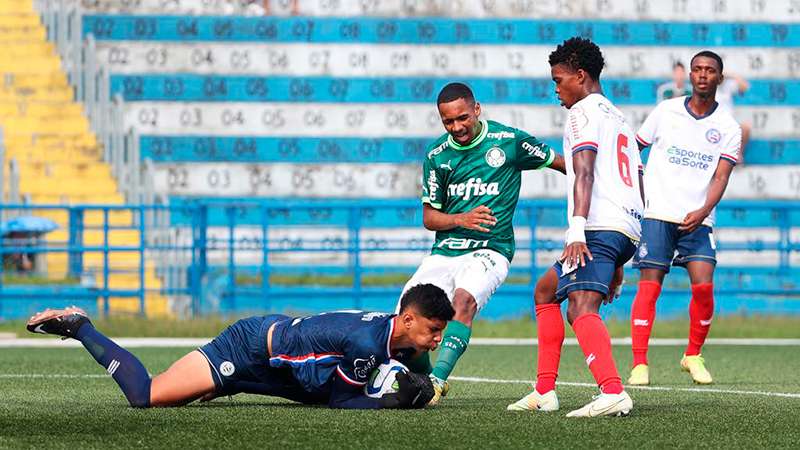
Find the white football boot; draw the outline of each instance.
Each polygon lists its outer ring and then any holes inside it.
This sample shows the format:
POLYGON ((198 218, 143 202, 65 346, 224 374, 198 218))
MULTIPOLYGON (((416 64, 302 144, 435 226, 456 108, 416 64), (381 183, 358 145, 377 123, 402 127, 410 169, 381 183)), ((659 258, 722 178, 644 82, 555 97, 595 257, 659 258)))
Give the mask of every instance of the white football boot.
POLYGON ((633 402, 627 392, 623 391, 619 394, 608 394, 602 393, 594 397, 593 401, 581 408, 568 413, 565 417, 589 417, 612 416, 627 416, 633 408, 633 402))
POLYGON ((512 411, 537 411, 548 412, 557 411, 559 408, 559 402, 555 390, 552 390, 544 394, 540 394, 534 389, 532 392, 521 399, 507 406, 507 410, 512 411))

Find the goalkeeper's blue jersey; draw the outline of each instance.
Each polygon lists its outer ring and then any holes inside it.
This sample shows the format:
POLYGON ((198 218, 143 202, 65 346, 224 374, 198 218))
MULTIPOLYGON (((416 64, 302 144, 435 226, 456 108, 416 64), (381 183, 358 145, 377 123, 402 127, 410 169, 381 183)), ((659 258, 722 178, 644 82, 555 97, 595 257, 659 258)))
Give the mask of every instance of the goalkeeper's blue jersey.
POLYGON ((270 367, 290 367, 296 381, 308 392, 329 393, 334 376, 355 387, 365 385, 372 371, 381 364, 391 357, 389 346, 394 324, 394 315, 382 313, 354 311, 350 312, 335 312, 284 320, 276 323, 272 338, 272 351, 269 362, 270 367))

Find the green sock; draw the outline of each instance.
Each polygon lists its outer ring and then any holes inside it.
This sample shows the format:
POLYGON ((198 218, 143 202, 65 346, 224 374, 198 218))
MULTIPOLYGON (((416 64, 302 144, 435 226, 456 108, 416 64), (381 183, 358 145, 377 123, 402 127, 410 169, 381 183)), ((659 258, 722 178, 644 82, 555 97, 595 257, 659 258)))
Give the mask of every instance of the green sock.
POLYGON ((430 359, 429 352, 425 351, 419 356, 411 360, 407 364, 407 366, 410 371, 414 373, 429 375, 433 369, 430 359))
POLYGON ((434 376, 443 381, 447 379, 455 366, 457 361, 466 350, 470 339, 471 331, 470 327, 461 322, 453 320, 447 326, 435 366, 432 373, 434 376))

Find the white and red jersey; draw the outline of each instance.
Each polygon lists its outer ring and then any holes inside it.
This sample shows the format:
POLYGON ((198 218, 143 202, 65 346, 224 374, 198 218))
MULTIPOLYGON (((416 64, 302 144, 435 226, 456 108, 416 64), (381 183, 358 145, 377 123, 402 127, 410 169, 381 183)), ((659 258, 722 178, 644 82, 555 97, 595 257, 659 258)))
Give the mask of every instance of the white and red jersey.
MULTIPOLYGON (((645 217, 680 224, 687 214, 700 208, 705 204, 710 183, 721 159, 736 165, 741 145, 741 128, 728 110, 716 107, 704 116, 697 116, 688 109, 689 96, 662 101, 648 116, 637 134, 637 139, 642 145, 651 146, 644 178, 645 197, 646 201, 645 217)), ((714 225, 714 210, 702 223, 708 226, 714 225)))
POLYGON ((639 185, 638 170, 640 166, 640 157, 633 131, 622 113, 610 101, 600 94, 591 94, 571 106, 566 120, 563 145, 568 179, 568 218, 574 214, 574 189, 575 175, 573 167, 573 156, 582 151, 593 151, 597 153, 594 168, 594 181, 589 211, 585 230, 610 230, 620 232, 637 241, 642 233, 640 221, 643 208, 639 185))

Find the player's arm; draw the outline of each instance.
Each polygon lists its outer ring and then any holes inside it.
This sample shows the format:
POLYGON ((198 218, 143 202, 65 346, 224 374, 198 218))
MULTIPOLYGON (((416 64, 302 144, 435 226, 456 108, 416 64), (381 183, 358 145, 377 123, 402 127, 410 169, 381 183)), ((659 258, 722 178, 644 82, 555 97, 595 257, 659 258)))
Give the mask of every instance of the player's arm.
POLYGON ((494 226, 496 222, 491 210, 485 206, 479 206, 468 212, 457 214, 449 214, 442 211, 443 206, 447 201, 447 189, 446 191, 448 172, 442 171, 430 155, 423 161, 422 180, 423 224, 426 229, 433 231, 445 231, 460 227, 483 232, 490 232, 489 227, 494 226))
MULTIPOLYGON (((638 131, 635 137, 640 153, 648 147, 650 147, 655 138, 658 128, 661 112, 663 108, 663 103, 659 103, 647 117, 638 131)), ((639 166, 639 179, 640 195, 644 205, 645 203, 645 195, 643 178, 644 172, 644 166, 639 166)))
POLYGON ((368 397, 364 394, 363 385, 354 385, 349 383, 337 375, 333 375, 331 393, 329 401, 329 407, 341 409, 379 409, 383 408, 382 399, 368 397))
POLYGON ((638 168, 639 185, 640 191, 640 196, 644 206, 645 202, 645 194, 643 178, 644 174, 644 166, 640 164, 638 168))
POLYGON ((683 221, 678 228, 679 231, 693 232, 700 225, 716 206, 721 199, 725 191, 732 171, 735 163, 727 159, 720 158, 717 168, 710 183, 705 204, 700 208, 687 214, 683 221))
POLYGON ((516 130, 515 133, 517 137, 516 146, 516 157, 514 160, 515 166, 520 170, 537 170, 545 168, 549 168, 564 174, 566 173, 566 165, 563 157, 547 144, 530 135, 526 132, 521 130, 516 130))
POLYGON ((497 221, 491 209, 482 205, 464 213, 454 214, 445 213, 435 208, 429 203, 423 204, 423 223, 426 229, 433 231, 442 231, 454 229, 459 227, 484 232, 489 232, 491 227, 495 225, 497 221))
POLYGON ((710 182, 708 191, 704 205, 700 208, 687 214, 683 221, 678 228, 681 231, 685 231, 690 232, 695 230, 711 212, 720 201, 727 187, 730 175, 739 158, 739 153, 741 148, 742 136, 741 128, 736 125, 736 128, 725 134, 727 138, 722 148, 725 149, 720 155, 717 167, 713 176, 710 182))
POLYGON ((386 394, 380 398, 367 397, 364 393, 364 383, 358 382, 345 374, 339 365, 333 377, 329 404, 330 408, 351 409, 407 409, 424 407, 434 395, 433 387, 428 376, 414 373, 398 373, 396 377, 398 384, 397 392, 386 394))
POLYGON ((573 216, 569 218, 569 228, 567 232, 566 246, 560 258, 567 266, 576 265, 585 266, 587 257, 590 261, 593 257, 586 244, 585 231, 585 226, 589 211, 594 180, 594 167, 597 149, 586 146, 581 146, 573 150, 573 169, 575 173, 575 179, 573 188, 574 198, 574 205, 573 216))
POLYGON ((564 158, 560 155, 556 154, 554 158, 552 163, 550 164, 549 168, 559 172, 566 175, 566 167, 564 158))
POLYGON ((750 84, 748 80, 738 75, 729 72, 725 74, 726 78, 729 78, 734 80, 736 87, 736 94, 741 95, 747 92, 750 88, 750 84))

